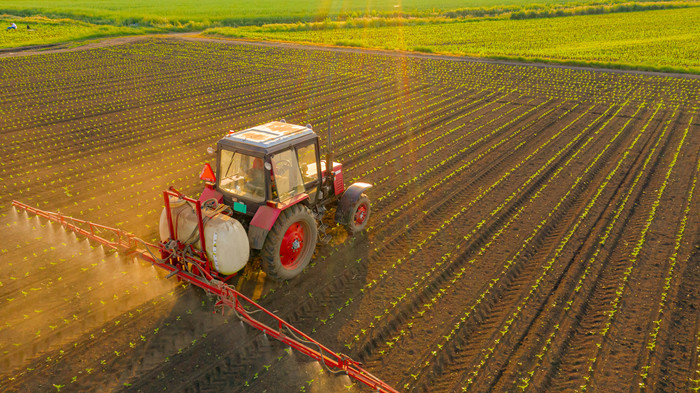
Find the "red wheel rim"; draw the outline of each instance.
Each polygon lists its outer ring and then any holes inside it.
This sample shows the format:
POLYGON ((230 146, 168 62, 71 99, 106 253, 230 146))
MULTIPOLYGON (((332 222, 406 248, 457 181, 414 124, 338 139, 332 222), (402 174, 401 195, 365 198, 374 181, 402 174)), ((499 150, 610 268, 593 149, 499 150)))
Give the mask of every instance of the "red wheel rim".
POLYGON ((304 249, 304 240, 305 232, 303 227, 300 222, 295 222, 286 231, 282 240, 279 253, 282 266, 287 269, 293 269, 298 266, 301 254, 304 249))
POLYGON ((355 225, 359 226, 363 224, 365 221, 367 217, 367 208, 366 204, 361 204, 357 209, 354 216, 354 221, 355 225))

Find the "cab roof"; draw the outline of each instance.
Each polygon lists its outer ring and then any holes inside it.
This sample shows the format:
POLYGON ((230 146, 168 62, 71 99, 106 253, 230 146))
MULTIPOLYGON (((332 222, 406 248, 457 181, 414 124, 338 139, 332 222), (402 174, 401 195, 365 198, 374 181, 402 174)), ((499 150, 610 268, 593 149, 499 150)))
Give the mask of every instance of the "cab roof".
POLYGON ((219 144, 236 149, 259 151, 266 153, 272 153, 279 150, 285 149, 290 146, 302 143, 308 140, 317 138, 315 132, 308 126, 295 125, 284 122, 274 121, 247 129, 240 131, 231 131, 223 138, 219 142, 219 144))

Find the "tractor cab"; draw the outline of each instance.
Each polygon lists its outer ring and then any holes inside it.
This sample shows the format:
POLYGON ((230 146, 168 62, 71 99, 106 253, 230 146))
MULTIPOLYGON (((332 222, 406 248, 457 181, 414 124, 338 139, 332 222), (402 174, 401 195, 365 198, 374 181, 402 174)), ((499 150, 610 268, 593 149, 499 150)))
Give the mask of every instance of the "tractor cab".
POLYGON ((275 204, 283 204, 301 196, 307 196, 314 201, 321 182, 321 162, 319 153, 318 136, 308 127, 278 122, 272 122, 249 129, 230 133, 217 143, 218 160, 216 190, 221 193, 226 204, 233 206, 235 211, 252 216, 260 205, 275 204))

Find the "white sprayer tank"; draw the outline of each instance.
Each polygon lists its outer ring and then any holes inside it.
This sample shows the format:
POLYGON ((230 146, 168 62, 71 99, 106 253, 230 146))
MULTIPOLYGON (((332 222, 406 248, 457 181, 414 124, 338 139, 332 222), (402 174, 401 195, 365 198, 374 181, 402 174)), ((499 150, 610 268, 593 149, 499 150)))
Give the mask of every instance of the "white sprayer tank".
MULTIPOLYGON (((249 241, 244 228, 238 221, 224 214, 218 214, 205 221, 204 234, 207 257, 211 260, 214 269, 224 275, 232 274, 242 269, 249 260, 249 241)), ((197 215, 192 205, 183 200, 171 198, 170 204, 175 235, 182 243, 198 239, 191 243, 198 249, 202 249, 198 237, 198 224, 197 215)), ((167 210, 164 208, 161 214, 159 227, 161 242, 170 238, 167 217, 167 210)), ((202 208, 202 217, 206 218, 207 214, 211 215, 211 210, 202 208)))

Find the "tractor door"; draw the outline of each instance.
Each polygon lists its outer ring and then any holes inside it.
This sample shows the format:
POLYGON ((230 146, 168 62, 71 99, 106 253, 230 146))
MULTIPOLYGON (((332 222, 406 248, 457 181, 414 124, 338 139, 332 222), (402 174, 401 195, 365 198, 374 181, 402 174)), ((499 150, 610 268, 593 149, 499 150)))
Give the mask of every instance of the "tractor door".
POLYGON ((305 146, 298 146, 296 149, 305 189, 305 191, 310 197, 310 201, 315 201, 317 191, 321 181, 321 172, 317 141, 313 141, 305 146))
POLYGON ((271 171, 277 195, 277 202, 283 202, 297 195, 305 192, 305 189, 296 153, 294 149, 290 149, 272 155, 270 159, 272 166, 271 171))

